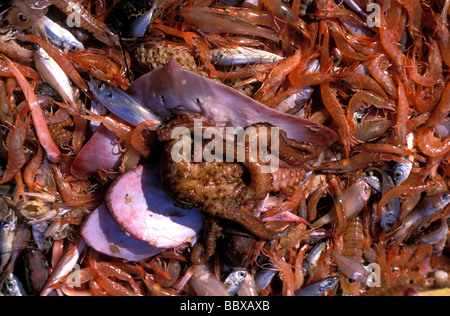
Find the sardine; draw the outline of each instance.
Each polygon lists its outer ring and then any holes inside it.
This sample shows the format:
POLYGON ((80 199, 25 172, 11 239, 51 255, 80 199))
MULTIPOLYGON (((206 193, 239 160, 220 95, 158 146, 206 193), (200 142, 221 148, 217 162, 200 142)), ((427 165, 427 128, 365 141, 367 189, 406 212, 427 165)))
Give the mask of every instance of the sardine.
POLYGON ((6 296, 27 296, 27 294, 22 284, 18 278, 12 273, 11 272, 5 280, 1 288, 1 293, 6 296))
POLYGON ((303 268, 304 272, 311 276, 315 273, 315 270, 317 266, 317 264, 320 258, 324 252, 328 247, 330 243, 328 240, 323 242, 322 242, 314 247, 312 251, 309 254, 304 260, 303 264, 303 268))
MULTIPOLYGON (((399 214, 400 208, 400 198, 393 198, 388 201, 388 203, 382 207, 380 218, 380 225, 385 232, 389 232, 392 228, 396 222, 399 214)), ((370 168, 369 171, 374 171, 378 172, 381 176, 380 186, 378 190, 382 195, 384 195, 395 186, 393 179, 383 170, 379 168, 370 168)))
POLYGON ((135 126, 144 121, 153 121, 155 126, 162 124, 161 119, 144 106, 137 100, 120 89, 108 83, 95 78, 94 78, 89 82, 89 86, 95 97, 100 103, 110 111, 122 119, 135 126))
POLYGON ((430 226, 430 231, 426 231, 422 233, 417 236, 413 236, 411 242, 416 245, 433 245, 438 243, 447 236, 448 228, 447 220, 446 219, 442 219, 438 221, 437 221, 435 225, 430 226))
POLYGON ((232 272, 231 272, 225 280, 224 283, 225 288, 229 291, 231 295, 235 295, 239 290, 244 282, 247 275, 247 273, 246 269, 240 269, 232 272))
POLYGON ((55 60, 49 56, 47 52, 41 47, 35 43, 34 48, 34 56, 35 64, 36 68, 42 77, 52 88, 56 90, 65 101, 71 106, 76 107, 76 104, 72 87, 69 78, 61 67, 57 64, 55 60))
POLYGON ((211 62, 218 66, 222 66, 245 65, 255 63, 273 63, 284 59, 286 58, 266 51, 257 49, 244 47, 236 47, 238 48, 216 49, 211 50, 211 62))
POLYGON ((295 296, 318 296, 323 294, 329 290, 333 289, 336 285, 339 280, 339 276, 333 276, 321 280, 312 284, 309 285, 299 290, 294 293, 295 296))
POLYGON ((414 235, 426 229, 430 225, 430 221, 446 207, 450 202, 450 192, 445 192, 423 197, 407 217, 403 221, 401 225, 394 233, 393 239, 396 244, 400 244, 414 235))
POLYGON ((40 20, 43 30, 44 35, 53 43, 57 46, 66 51, 67 50, 73 52, 85 49, 82 43, 76 39, 74 35, 69 31, 65 29, 58 24, 54 22, 46 16, 42 16, 40 20))
POLYGON ((403 163, 395 162, 393 169, 393 174, 395 183, 397 186, 401 184, 408 178, 410 173, 412 169, 412 165, 413 163, 407 158, 410 161, 407 163, 403 163))

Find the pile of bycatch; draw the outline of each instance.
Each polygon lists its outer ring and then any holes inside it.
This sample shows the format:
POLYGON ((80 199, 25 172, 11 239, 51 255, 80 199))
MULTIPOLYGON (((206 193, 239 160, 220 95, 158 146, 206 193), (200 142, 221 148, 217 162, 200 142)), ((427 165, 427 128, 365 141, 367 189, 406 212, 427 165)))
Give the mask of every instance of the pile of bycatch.
POLYGON ((421 1, 417 0, 153 0, 14 0, 0 4, 0 290, 1 296, 40 295, 219 295, 262 296, 381 295, 418 295, 424 291, 449 287, 450 147, 450 77, 450 0, 421 1))

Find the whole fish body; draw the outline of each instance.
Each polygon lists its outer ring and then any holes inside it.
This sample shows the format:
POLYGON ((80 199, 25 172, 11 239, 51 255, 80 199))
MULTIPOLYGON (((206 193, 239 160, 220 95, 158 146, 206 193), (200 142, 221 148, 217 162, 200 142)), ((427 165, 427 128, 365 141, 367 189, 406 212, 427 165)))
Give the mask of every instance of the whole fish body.
POLYGON ((285 58, 270 52, 254 48, 240 47, 235 48, 219 49, 215 49, 211 50, 211 59, 212 63, 218 66, 222 66, 245 65, 255 63, 273 63, 285 59, 285 58))
POLYGON ((47 52, 41 47, 39 45, 35 45, 34 56, 35 64, 36 68, 43 78, 51 87, 57 91, 60 95, 68 104, 72 106, 76 106, 72 86, 69 78, 61 67, 57 64, 55 60, 49 56, 47 52))

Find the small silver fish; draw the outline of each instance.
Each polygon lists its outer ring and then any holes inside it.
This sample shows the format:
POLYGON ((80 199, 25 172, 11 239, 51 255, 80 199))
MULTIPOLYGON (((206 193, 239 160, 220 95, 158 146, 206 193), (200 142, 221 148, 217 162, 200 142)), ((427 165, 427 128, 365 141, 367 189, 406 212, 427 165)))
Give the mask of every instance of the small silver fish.
POLYGON ((242 47, 236 47, 238 48, 216 49, 211 50, 211 62, 218 66, 222 66, 245 65, 255 63, 273 63, 285 59, 285 58, 275 54, 262 50, 252 48, 242 47))
POLYGON ((235 295, 239 290, 245 280, 247 273, 246 269, 239 269, 241 270, 236 270, 230 273, 224 282, 224 285, 230 293, 231 295, 235 295))
POLYGON ((57 64, 55 60, 49 56, 47 52, 40 46, 35 44, 34 47, 34 56, 35 64, 36 68, 41 76, 52 88, 56 90, 65 101, 71 106, 76 107, 75 99, 72 87, 69 78, 61 67, 57 64))
POLYGON ((73 52, 85 49, 82 43, 76 39, 74 35, 70 32, 62 27, 58 24, 54 22, 46 16, 42 16, 40 20, 41 25, 43 29, 43 35, 47 37, 51 42, 65 51, 69 51, 73 52))
POLYGON ((303 268, 304 272, 311 276, 315 273, 315 270, 317 266, 317 264, 320 258, 326 249, 328 249, 330 243, 328 239, 327 241, 322 242, 315 246, 314 248, 304 260, 303 264, 303 268))
POLYGON ((413 236, 412 241, 413 245, 433 245, 438 243, 447 236, 448 228, 447 220, 445 219, 441 219, 431 226, 431 231, 430 229, 422 233, 417 236, 413 236))
POLYGON ((295 296, 318 296, 323 294, 329 290, 333 289, 336 285, 340 278, 337 276, 333 276, 321 280, 319 281, 309 285, 299 290, 294 293, 295 296))
POLYGON ((406 217, 399 228, 395 232, 393 239, 397 245, 427 228, 430 225, 430 221, 444 208, 450 203, 450 192, 445 192, 423 197, 411 212, 406 217))
POLYGON ((161 119, 152 112, 133 97, 132 97, 120 89, 110 84, 95 78, 93 78, 88 84, 95 97, 103 106, 116 115, 135 126, 144 121, 155 121, 155 126, 162 124, 161 119))
POLYGON ((1 293, 6 296, 28 296, 21 282, 20 281, 14 274, 10 273, 6 279, 5 279, 1 289, 1 293))
MULTIPOLYGON (((392 228, 396 222, 399 214, 400 208, 400 198, 393 198, 382 208, 380 218, 380 225, 385 232, 389 232, 392 228)), ((379 181, 379 187, 378 191, 383 195, 384 195, 395 186, 393 179, 382 169, 373 167, 367 170, 371 172, 376 171, 381 175, 381 181, 379 181)))

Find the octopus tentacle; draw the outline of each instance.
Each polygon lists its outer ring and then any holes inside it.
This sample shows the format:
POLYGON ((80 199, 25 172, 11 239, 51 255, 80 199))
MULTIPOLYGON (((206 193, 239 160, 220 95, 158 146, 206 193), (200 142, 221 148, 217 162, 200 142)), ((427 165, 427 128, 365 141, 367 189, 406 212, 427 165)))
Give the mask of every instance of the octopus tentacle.
POLYGON ((271 190, 275 192, 279 191, 283 189, 291 188, 297 185, 306 178, 306 173, 304 169, 300 168, 293 168, 291 169, 286 169, 280 170, 272 174, 272 186, 271 190))

